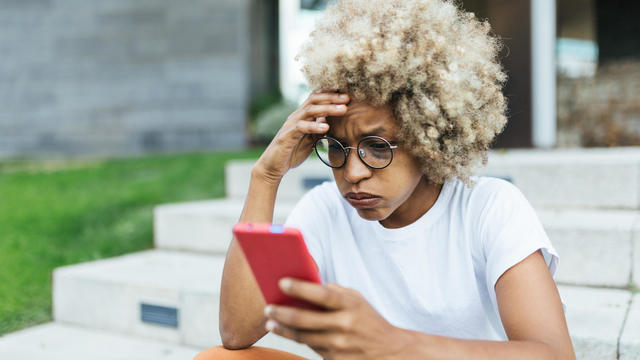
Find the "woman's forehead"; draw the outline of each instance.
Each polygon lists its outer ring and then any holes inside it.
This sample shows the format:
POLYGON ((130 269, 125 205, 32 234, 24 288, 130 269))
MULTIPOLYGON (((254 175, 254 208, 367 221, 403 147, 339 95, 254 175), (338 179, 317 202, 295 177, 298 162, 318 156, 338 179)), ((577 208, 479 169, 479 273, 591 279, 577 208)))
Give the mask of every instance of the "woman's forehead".
POLYGON ((329 135, 345 139, 352 138, 358 138, 370 135, 376 135, 386 137, 395 136, 397 129, 397 125, 394 119, 391 109, 387 106, 377 107, 373 107, 365 103, 355 103, 353 102, 348 105, 348 109, 344 116, 336 117, 328 117, 327 120, 330 126, 329 135))

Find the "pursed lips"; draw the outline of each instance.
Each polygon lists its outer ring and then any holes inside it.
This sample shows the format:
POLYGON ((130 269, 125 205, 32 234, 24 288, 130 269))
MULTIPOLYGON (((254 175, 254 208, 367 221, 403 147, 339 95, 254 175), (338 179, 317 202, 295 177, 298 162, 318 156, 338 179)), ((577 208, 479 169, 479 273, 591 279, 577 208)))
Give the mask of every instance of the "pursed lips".
POLYGON ((379 201, 380 201, 381 197, 379 196, 364 192, 350 192, 344 195, 345 199, 354 207, 360 209, 371 208, 376 206, 379 201))

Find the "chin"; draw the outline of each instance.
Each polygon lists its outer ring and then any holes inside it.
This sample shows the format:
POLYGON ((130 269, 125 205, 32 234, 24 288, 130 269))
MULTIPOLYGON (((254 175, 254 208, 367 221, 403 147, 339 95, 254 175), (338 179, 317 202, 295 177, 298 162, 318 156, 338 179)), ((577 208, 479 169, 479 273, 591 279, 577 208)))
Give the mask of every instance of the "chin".
POLYGON ((387 218, 389 214, 387 214, 383 212, 379 209, 356 209, 360 217, 366 220, 373 221, 381 221, 387 218))

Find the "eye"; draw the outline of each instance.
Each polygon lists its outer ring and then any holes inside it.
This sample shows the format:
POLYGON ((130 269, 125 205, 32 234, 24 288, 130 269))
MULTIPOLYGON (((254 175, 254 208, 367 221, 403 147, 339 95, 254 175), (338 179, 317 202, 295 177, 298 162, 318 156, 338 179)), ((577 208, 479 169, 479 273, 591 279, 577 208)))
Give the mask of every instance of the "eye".
POLYGON ((376 142, 368 144, 369 147, 376 150, 382 150, 386 148, 387 148, 387 144, 383 142, 376 142))

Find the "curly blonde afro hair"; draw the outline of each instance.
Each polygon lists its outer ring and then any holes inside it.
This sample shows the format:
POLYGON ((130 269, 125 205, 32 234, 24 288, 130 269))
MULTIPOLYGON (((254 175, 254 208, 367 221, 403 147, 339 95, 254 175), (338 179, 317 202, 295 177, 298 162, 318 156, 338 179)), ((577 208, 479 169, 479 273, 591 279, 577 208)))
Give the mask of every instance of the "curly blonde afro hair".
POLYGON ((433 183, 442 183, 449 178, 456 177, 468 183, 473 170, 487 161, 487 150, 497 134, 501 132, 506 123, 505 111, 506 105, 501 89, 506 77, 497 59, 500 42, 490 34, 490 24, 477 20, 472 13, 462 12, 454 2, 443 0, 341 0, 328 7, 296 57, 303 64, 301 69, 313 91, 332 89, 350 94, 353 101, 364 101, 373 106, 389 105, 399 125, 405 148, 421 162, 423 174, 433 183))

